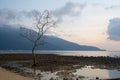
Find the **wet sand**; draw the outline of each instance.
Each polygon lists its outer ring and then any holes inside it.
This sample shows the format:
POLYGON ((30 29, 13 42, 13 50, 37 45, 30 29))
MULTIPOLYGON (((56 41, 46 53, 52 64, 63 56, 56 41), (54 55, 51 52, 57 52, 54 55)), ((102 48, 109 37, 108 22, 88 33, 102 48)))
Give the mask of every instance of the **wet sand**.
POLYGON ((6 70, 0 67, 0 80, 33 80, 27 77, 21 76, 6 70))

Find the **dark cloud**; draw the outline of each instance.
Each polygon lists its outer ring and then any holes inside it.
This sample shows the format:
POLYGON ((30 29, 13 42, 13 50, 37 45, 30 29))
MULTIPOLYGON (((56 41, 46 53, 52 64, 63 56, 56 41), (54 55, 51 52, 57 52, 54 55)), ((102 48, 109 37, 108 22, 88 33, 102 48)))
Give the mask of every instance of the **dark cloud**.
POLYGON ((110 20, 107 33, 108 33, 109 36, 108 39, 118 41, 120 41, 120 18, 114 18, 110 20))
POLYGON ((66 16, 72 16, 70 17, 79 16, 80 15, 86 4, 81 4, 69 2, 67 3, 66 4, 66 5, 60 8, 53 11, 52 11, 54 15, 58 18, 58 22, 62 22, 63 21, 63 17, 66 16))

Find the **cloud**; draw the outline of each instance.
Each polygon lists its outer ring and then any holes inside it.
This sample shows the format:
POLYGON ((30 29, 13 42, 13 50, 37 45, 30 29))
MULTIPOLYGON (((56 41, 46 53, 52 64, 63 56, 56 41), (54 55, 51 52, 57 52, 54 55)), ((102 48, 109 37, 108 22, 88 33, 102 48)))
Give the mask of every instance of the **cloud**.
POLYGON ((112 5, 104 8, 107 10, 109 9, 120 8, 120 5, 112 5))
MULTIPOLYGON (((33 17, 34 15, 39 13, 39 11, 38 10, 24 11, 19 11, 15 9, 3 8, 5 9, 0 9, 0 24, 17 24, 17 23, 22 25, 24 25, 20 23, 24 22, 22 23, 24 23, 25 19, 25 18, 29 18, 28 19, 33 17)), ((62 23, 64 19, 63 20, 64 16, 67 16, 72 17, 79 16, 80 15, 85 6, 85 4, 81 4, 69 2, 65 4, 65 5, 58 9, 54 10, 51 11, 51 12, 53 15, 54 16, 57 18, 57 22, 62 23)))
POLYGON ((23 15, 24 16, 28 18, 34 17, 35 15, 40 13, 40 11, 33 9, 35 10, 27 11, 21 11, 21 12, 23 15))
MULTIPOLYGON (((23 27, 31 29, 29 28, 35 29, 33 28, 32 27, 31 25, 34 25, 34 21, 33 23, 36 14, 40 14, 41 13, 37 10, 23 11, 19 11, 14 9, 10 9, 6 8, 7 9, 0 9, 0 27, 11 26, 14 28, 18 28, 23 27)), ((51 34, 51 31, 50 31, 48 32, 47 33, 47 34, 51 34)))
POLYGON ((116 4, 112 3, 114 4, 108 4, 110 5, 103 3, 104 4, 100 3, 92 3, 91 5, 95 7, 99 6, 104 8, 106 10, 115 9, 116 8, 120 8, 120 5, 116 4))
POLYGON ((26 16, 27 18, 28 12, 24 11, 20 11, 13 9, 3 8, 5 9, 0 9, 0 24, 9 24, 20 21, 23 17, 24 16, 26 16))
POLYGON ((20 16, 16 10, 10 9, 0 9, 0 24, 7 24, 16 19, 19 19, 20 17, 20 16))
POLYGON ((109 36, 108 39, 116 41, 120 41, 120 18, 114 18, 112 19, 111 19, 109 23, 107 32, 109 36))
MULTIPOLYGON (((22 20, 23 22, 25 18, 29 18, 28 19, 33 17, 34 15, 39 13, 40 12, 36 10, 26 11, 20 11, 13 9, 3 8, 5 9, 0 9, 0 24, 8 24, 6 25, 13 24, 17 24, 18 22, 18 24, 22 22, 22 20)), ((23 25, 22 23, 21 25, 23 25)))
POLYGON ((58 21, 58 22, 62 22, 63 21, 63 17, 66 16, 74 17, 75 16, 79 16, 84 8, 86 4, 81 4, 69 2, 67 3, 66 4, 66 5, 60 8, 53 11, 51 12, 57 17, 58 21))

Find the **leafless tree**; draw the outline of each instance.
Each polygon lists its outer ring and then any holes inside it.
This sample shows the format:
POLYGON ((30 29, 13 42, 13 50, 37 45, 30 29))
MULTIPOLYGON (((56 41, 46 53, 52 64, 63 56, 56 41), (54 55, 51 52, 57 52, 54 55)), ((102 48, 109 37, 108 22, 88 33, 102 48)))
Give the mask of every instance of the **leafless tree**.
POLYGON ((27 29, 22 27, 20 28, 21 32, 21 36, 27 39, 33 43, 32 51, 33 59, 33 66, 36 66, 37 65, 37 61, 35 53, 35 50, 37 46, 43 44, 44 42, 44 38, 46 33, 51 27, 55 27, 55 19, 54 21, 53 17, 48 10, 45 10, 45 11, 41 13, 42 12, 36 12, 38 13, 34 14, 35 23, 33 27, 34 30, 27 29))

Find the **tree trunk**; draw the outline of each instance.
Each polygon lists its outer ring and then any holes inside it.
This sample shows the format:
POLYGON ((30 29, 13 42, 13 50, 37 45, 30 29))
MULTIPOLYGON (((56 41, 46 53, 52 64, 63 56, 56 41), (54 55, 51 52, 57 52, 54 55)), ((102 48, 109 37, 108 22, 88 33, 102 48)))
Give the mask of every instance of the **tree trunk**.
POLYGON ((36 46, 35 43, 32 49, 33 61, 33 65, 31 66, 35 67, 37 65, 37 61, 36 56, 34 52, 36 46))

